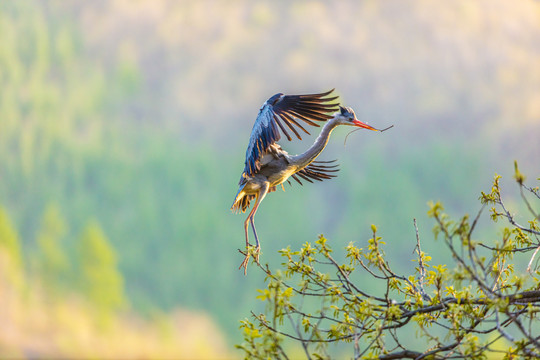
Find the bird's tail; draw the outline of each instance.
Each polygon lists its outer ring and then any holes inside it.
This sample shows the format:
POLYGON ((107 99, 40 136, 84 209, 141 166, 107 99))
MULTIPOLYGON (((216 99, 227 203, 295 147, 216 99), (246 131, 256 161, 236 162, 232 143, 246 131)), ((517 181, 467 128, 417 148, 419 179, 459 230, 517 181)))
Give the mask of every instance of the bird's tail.
POLYGON ((232 211, 236 213, 240 212, 245 212, 248 207, 249 207, 250 201, 256 196, 252 195, 248 195, 243 192, 243 189, 245 185, 245 183, 241 184, 231 207, 231 211, 232 211))

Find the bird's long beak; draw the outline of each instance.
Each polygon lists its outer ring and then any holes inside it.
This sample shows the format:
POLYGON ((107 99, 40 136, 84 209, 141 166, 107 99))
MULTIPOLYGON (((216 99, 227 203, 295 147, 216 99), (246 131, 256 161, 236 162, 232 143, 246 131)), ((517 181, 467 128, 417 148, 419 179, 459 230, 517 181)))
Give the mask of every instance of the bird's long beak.
POLYGON ((381 131, 375 128, 371 126, 356 119, 351 122, 356 126, 358 127, 367 129, 375 131, 381 131))

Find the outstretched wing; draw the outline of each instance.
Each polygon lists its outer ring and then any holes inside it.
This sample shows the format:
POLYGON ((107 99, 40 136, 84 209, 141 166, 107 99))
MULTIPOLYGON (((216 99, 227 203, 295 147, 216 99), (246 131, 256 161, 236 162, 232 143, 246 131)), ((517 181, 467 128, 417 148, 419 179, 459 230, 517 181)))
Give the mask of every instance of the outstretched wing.
MULTIPOLYGON (((290 176, 301 185, 303 185, 300 179, 301 178, 313 184, 313 180, 322 181, 326 179, 330 179, 338 176, 331 173, 339 172, 338 166, 340 165, 335 164, 336 160, 332 160, 328 161, 315 161, 308 165, 308 166, 292 175, 290 176)), ((289 184, 292 183, 288 180, 289 184)))
POLYGON ((299 128, 307 134, 311 134, 301 125, 301 121, 306 124, 319 127, 315 121, 326 121, 332 117, 329 113, 339 110, 338 103, 332 103, 333 100, 337 99, 337 96, 328 97, 334 89, 330 91, 318 94, 300 95, 284 95, 280 93, 273 96, 264 103, 260 110, 252 130, 249 143, 246 152, 246 157, 244 173, 251 176, 260 168, 260 159, 272 144, 278 141, 281 138, 280 129, 290 142, 292 138, 287 131, 286 128, 293 132, 298 139, 302 139, 297 128, 299 128))

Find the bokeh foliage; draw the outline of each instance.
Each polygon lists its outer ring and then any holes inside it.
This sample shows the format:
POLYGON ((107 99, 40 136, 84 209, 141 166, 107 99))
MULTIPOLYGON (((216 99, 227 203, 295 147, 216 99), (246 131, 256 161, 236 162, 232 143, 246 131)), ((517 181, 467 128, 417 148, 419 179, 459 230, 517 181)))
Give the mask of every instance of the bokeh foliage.
POLYGON ((50 204, 44 214, 41 229, 37 235, 39 247, 27 265, 21 253, 20 237, 4 208, 0 212, 0 281, 2 330, 0 334, 0 358, 69 358, 86 357, 98 359, 126 358, 207 358, 211 359, 230 358, 225 342, 213 321, 203 314, 177 310, 167 313, 155 310, 150 316, 142 317, 130 308, 124 293, 123 278, 117 267, 116 252, 95 220, 89 221, 77 244, 79 251, 77 258, 71 258, 64 250, 60 240, 66 228, 57 206, 50 204))

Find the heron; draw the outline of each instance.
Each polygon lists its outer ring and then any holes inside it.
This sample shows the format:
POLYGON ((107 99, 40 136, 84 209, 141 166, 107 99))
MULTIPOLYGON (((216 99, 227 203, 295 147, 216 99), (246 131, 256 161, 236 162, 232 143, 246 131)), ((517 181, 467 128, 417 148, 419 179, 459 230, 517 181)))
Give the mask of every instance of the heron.
POLYGON ((286 95, 279 93, 269 98, 262 106, 254 123, 246 152, 245 166, 240 178, 238 191, 231 207, 232 212, 244 212, 249 208, 251 201, 255 202, 244 223, 246 250, 244 259, 240 265, 239 269, 244 268, 244 274, 247 275, 247 267, 251 253, 248 232, 248 228, 250 223, 256 242, 254 254, 255 261, 259 262, 260 244, 254 222, 254 217, 260 204, 267 194, 276 190, 277 186, 282 185, 286 181, 290 183, 289 178, 293 179, 302 185, 302 179, 311 182, 315 180, 322 181, 336 176, 332 173, 338 171, 333 161, 315 161, 326 146, 333 130, 340 125, 352 126, 377 131, 381 131, 357 119, 353 110, 348 107, 343 107, 336 103, 337 96, 331 96, 333 89, 324 93, 301 95, 286 95), (292 138, 286 129, 289 129, 298 139, 302 140, 299 130, 311 134, 304 128, 305 124, 312 126, 320 127, 319 123, 324 123, 321 132, 312 145, 304 153, 296 155, 290 155, 277 143, 281 137, 280 129, 290 142, 292 138))

